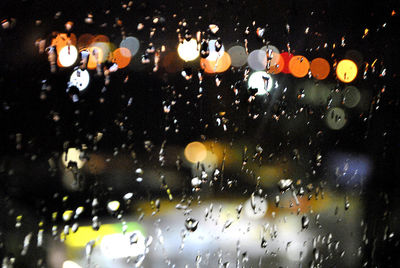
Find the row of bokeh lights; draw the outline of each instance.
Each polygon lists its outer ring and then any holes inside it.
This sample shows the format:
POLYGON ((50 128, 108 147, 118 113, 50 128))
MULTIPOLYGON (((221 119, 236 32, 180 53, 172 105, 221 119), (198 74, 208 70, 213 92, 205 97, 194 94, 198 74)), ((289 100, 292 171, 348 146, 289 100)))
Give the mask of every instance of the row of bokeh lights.
POLYGON ((140 44, 138 39, 134 37, 128 37, 121 41, 120 45, 117 49, 114 44, 110 42, 108 37, 104 35, 98 35, 94 36, 90 34, 82 34, 78 40, 74 34, 59 33, 52 41, 52 46, 56 48, 58 57, 57 58, 57 65, 60 67, 69 67, 75 64, 78 58, 78 49, 80 53, 86 49, 89 54, 87 65, 88 70, 96 69, 97 65, 105 62, 108 60, 117 64, 119 69, 124 68, 128 66, 132 58, 139 50, 140 44))
MULTIPOLYGON (((310 62, 305 56, 292 54, 287 52, 280 53, 278 49, 272 45, 268 45, 248 53, 244 47, 237 45, 232 47, 226 51, 224 45, 220 44, 217 47, 218 40, 210 40, 208 43, 208 50, 205 58, 203 55, 200 60, 200 66, 206 73, 211 74, 222 73, 228 70, 231 66, 236 67, 241 67, 247 64, 254 72, 253 74, 257 76, 259 84, 265 84, 266 77, 270 79, 270 74, 289 73, 298 78, 304 77, 308 75, 313 77, 318 80, 323 80, 327 78, 331 72, 331 66, 327 60, 319 57, 314 59, 310 62), (261 72, 256 75, 257 71, 261 72)), ((117 64, 119 69, 125 68, 130 64, 132 57, 136 55, 140 47, 140 43, 138 39, 131 36, 123 39, 120 43, 118 48, 104 35, 100 35, 82 34, 78 40, 74 34, 59 33, 52 41, 52 47, 55 47, 57 52, 57 65, 60 67, 69 67, 75 64, 78 58, 79 52, 86 51, 88 54, 87 69, 91 70, 95 69, 102 63, 109 61, 117 64)), ((335 62, 333 66, 336 70, 336 78, 345 83, 350 83, 357 77, 358 71, 357 63, 349 59, 344 59, 337 63, 335 62)), ((200 45, 195 38, 188 40, 184 39, 178 46, 177 51, 180 58, 187 62, 196 60, 201 55, 200 50, 200 45)), ((261 87, 261 91, 268 91, 272 86, 272 78, 266 87, 261 87)), ((259 92, 262 94, 266 92, 259 92)))
MULTIPOLYGON (((255 71, 264 71, 270 74, 289 73, 298 78, 302 78, 309 74, 313 76, 315 79, 322 80, 326 79, 330 73, 331 67, 328 61, 323 58, 316 58, 310 62, 305 56, 292 54, 287 52, 280 53, 278 49, 271 45, 266 46, 260 49, 255 50, 248 54, 243 46, 233 46, 227 52, 223 46, 217 51, 215 47, 216 40, 210 40, 208 46, 209 50, 207 56, 200 59, 200 66, 207 73, 223 73, 231 67, 241 67, 247 63, 250 68, 255 71)), ((349 59, 344 59, 336 64, 336 75, 339 80, 345 83, 350 83, 355 79, 358 73, 358 68, 356 63, 349 59)), ((192 61, 196 59, 200 56, 200 52, 199 45, 195 39, 188 40, 183 40, 178 47, 178 55, 185 61, 192 61)))
POLYGON ((122 40, 118 48, 112 43, 106 35, 100 35, 82 34, 78 40, 74 34, 59 33, 52 41, 51 47, 54 48, 57 54, 57 66, 65 68, 73 66, 77 63, 79 53, 82 53, 81 59, 84 58, 83 54, 87 55, 87 60, 85 67, 77 68, 71 75, 69 84, 71 86, 75 86, 81 91, 85 90, 89 84, 90 80, 89 72, 85 69, 93 70, 101 66, 101 64, 107 61, 116 64, 118 69, 123 69, 129 65, 133 56, 139 51, 140 43, 138 39, 134 37, 128 37, 122 40))

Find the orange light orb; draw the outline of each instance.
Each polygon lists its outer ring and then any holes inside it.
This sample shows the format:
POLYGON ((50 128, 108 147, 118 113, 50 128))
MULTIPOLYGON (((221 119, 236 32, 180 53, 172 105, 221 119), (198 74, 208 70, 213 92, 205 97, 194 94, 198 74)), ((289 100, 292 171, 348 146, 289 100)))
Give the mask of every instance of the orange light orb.
POLYGON ((312 60, 310 67, 311 72, 314 78, 321 80, 325 79, 329 74, 330 72, 330 66, 328 61, 322 58, 314 58, 316 59, 312 60))
POLYGON ((111 41, 109 39, 108 36, 104 35, 96 35, 93 40, 93 43, 99 42, 108 43, 111 41))
POLYGON ((113 55, 112 62, 116 63, 118 66, 118 68, 124 68, 129 65, 129 64, 131 60, 131 54, 128 48, 117 48, 113 53, 113 55))
POLYGON ((227 52, 223 52, 225 53, 215 61, 208 60, 204 58, 203 57, 200 61, 200 65, 203 70, 207 73, 211 74, 216 73, 220 73, 224 72, 230 68, 231 64, 231 60, 230 56, 227 52))
POLYGON ((75 34, 70 34, 69 36, 65 33, 60 33, 53 39, 52 44, 52 46, 56 46, 57 54, 59 53, 62 48, 69 45, 74 45, 75 47, 77 40, 75 34))
POLYGON ((297 55, 299 56, 294 56, 290 59, 289 64, 289 69, 292 75, 298 78, 301 78, 307 75, 310 67, 310 64, 308 60, 303 56, 297 55))
POLYGON ((204 145, 200 142, 190 142, 186 147, 184 151, 184 155, 187 160, 192 163, 195 163, 203 161, 206 158, 207 154, 207 150, 205 145, 204 145))
POLYGON ((86 33, 80 36, 77 42, 77 47, 80 49, 88 47, 94 42, 94 38, 95 38, 92 34, 86 33))
POLYGON ((358 73, 358 69, 356 64, 352 61, 347 59, 340 61, 337 66, 336 71, 337 78, 341 81, 345 83, 349 83, 353 81, 356 77, 358 73))
POLYGON ((285 62, 283 58, 279 53, 273 52, 272 53, 272 57, 271 64, 269 70, 267 70, 267 73, 273 74, 277 74, 281 72, 282 72, 283 69, 285 65, 285 62))
POLYGON ((91 69, 96 69, 98 63, 99 64, 100 64, 103 57, 103 52, 101 48, 92 46, 94 47, 90 47, 89 50, 90 53, 87 65, 87 68, 93 70, 91 69))

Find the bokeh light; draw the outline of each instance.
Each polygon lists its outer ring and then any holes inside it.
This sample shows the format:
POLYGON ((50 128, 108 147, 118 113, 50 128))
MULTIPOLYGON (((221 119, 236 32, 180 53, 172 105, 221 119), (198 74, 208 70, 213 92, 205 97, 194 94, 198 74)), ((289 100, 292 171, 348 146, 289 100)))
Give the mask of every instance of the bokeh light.
POLYGON ((266 51, 267 55, 269 52, 269 51, 274 52, 278 54, 280 54, 279 49, 275 46, 271 45, 268 45, 264 46, 260 49, 266 51))
POLYGON ((209 54, 207 57, 207 60, 214 61, 215 61, 224 54, 225 50, 224 45, 222 45, 220 49, 217 52, 216 44, 217 46, 217 40, 213 39, 208 42, 209 54))
POLYGON ((90 81, 90 76, 88 71, 86 70, 77 69, 71 74, 70 81, 70 86, 74 86, 78 88, 80 92, 86 89, 90 81))
POLYGON ((298 78, 301 78, 307 75, 310 67, 310 63, 309 63, 308 59, 303 56, 298 55, 292 57, 289 62, 289 69, 292 75, 298 78))
POLYGON ((95 37, 92 34, 86 33, 84 34, 83 34, 78 38, 77 45, 78 48, 81 49, 89 47, 93 42, 95 37))
POLYGON ((215 61, 211 61, 203 58, 200 61, 200 65, 202 69, 204 69, 205 72, 210 74, 215 73, 219 73, 227 71, 231 65, 231 58, 227 52, 223 52, 225 53, 215 61))
MULTIPOLYGON (((266 69, 267 67, 267 72, 276 74, 277 73, 281 72, 281 70, 278 70, 281 64, 282 58, 280 57, 280 53, 278 48, 272 45, 269 45, 262 47, 261 50, 265 51, 267 56, 267 64, 266 69)), ((282 67, 283 69, 283 65, 282 63, 282 67)))
POLYGON ((131 53, 129 49, 123 47, 116 49, 113 53, 113 57, 112 61, 118 65, 118 68, 124 68, 129 65, 129 64, 131 60, 131 53))
POLYGON ((73 65, 76 61, 78 56, 78 52, 76 47, 71 45, 70 46, 66 46, 61 49, 58 56, 58 63, 59 63, 61 67, 69 67, 73 65))
POLYGON ((114 259, 118 259, 122 258, 133 257, 144 254, 146 249, 145 244, 145 238, 140 231, 134 231, 136 232, 129 233, 125 235, 121 233, 110 234, 103 237, 100 245, 101 251, 107 258, 114 259))
POLYGON ((283 69, 285 65, 284 59, 283 58, 279 53, 273 52, 272 51, 272 56, 271 63, 269 67, 269 70, 267 70, 268 73, 273 74, 279 74, 283 69))
POLYGON ((100 62, 103 63, 107 60, 109 56, 111 51, 111 47, 110 43, 100 42, 94 42, 91 46, 93 47, 100 48, 102 52, 101 57, 99 55, 100 62))
POLYGON ((94 35, 93 43, 101 42, 102 43, 109 43, 110 41, 108 37, 109 36, 103 35, 96 35, 95 37, 94 35))
POLYGON ((328 77, 328 76, 330 72, 330 65, 328 61, 322 58, 316 58, 312 60, 310 67, 310 69, 312 76, 318 80, 322 80, 328 77))
POLYGON ((251 198, 246 201, 244 205, 244 211, 247 217, 252 220, 256 220, 260 219, 264 217, 267 211, 268 207, 267 201, 265 198, 258 196, 251 196, 251 198))
POLYGON ((69 260, 65 261, 64 260, 62 268, 81 268, 81 266, 74 262, 69 260))
POLYGON ((259 71, 251 74, 248 81, 248 88, 258 89, 257 90, 257 95, 263 95, 267 93, 267 92, 271 90, 273 83, 271 76, 264 71, 259 71))
POLYGON ((74 162, 77 164, 77 168, 79 169, 83 167, 83 166, 86 162, 85 160, 81 158, 81 156, 82 152, 79 149, 75 148, 69 148, 66 154, 65 151, 62 155, 62 162, 66 168, 67 166, 68 168, 69 162, 74 162))
POLYGON ((195 163, 203 161, 206 158, 207 154, 207 150, 205 145, 204 145, 200 142, 190 142, 186 147, 184 151, 184 155, 187 160, 192 163, 195 163))
POLYGON ((88 70, 89 69, 96 69, 97 65, 97 64, 101 64, 101 60, 102 60, 104 56, 103 56, 104 54, 101 48, 93 46, 89 48, 89 51, 90 53, 87 65, 88 70))
POLYGON ((344 92, 343 103, 346 107, 351 108, 353 108, 357 106, 360 101, 361 97, 360 91, 356 87, 352 86, 349 86, 345 88, 344 92))
POLYGON ((130 50, 132 57, 136 55, 136 54, 139 50, 140 46, 140 44, 139 40, 135 37, 130 36, 124 39, 120 42, 120 48, 126 48, 130 50))
POLYGON ((230 54, 231 61, 231 65, 235 67, 240 67, 247 63, 247 56, 245 48, 241 46, 232 46, 228 51, 229 56, 230 54))
POLYGON ((330 87, 328 84, 324 83, 317 83, 313 80, 309 79, 305 80, 304 80, 299 83, 299 87, 303 93, 305 95, 301 95, 299 91, 299 93, 298 98, 300 102, 311 104, 318 106, 326 105, 330 94, 330 87))
POLYGON ((53 40, 52 45, 55 46, 58 54, 61 50, 63 48, 66 46, 71 45, 76 45, 77 39, 75 35, 76 34, 70 34, 69 36, 65 33, 59 33, 53 40))
POLYGON ((260 49, 259 49, 251 52, 248 57, 247 61, 250 68, 256 71, 260 71, 265 70, 267 62, 267 56, 265 51, 260 49))
POLYGON ((284 62, 284 65, 282 69, 282 72, 288 74, 290 73, 289 64, 290 61, 293 56, 293 54, 286 52, 281 53, 280 55, 282 58, 284 62))
POLYGON ((358 71, 357 65, 351 60, 345 59, 346 60, 341 60, 337 65, 336 70, 337 78, 341 81, 345 83, 349 83, 353 81, 356 78, 358 71))
POLYGON ((337 107, 332 107, 334 108, 329 109, 326 115, 326 122, 329 128, 333 129, 334 130, 339 130, 343 128, 346 125, 347 121, 346 115, 345 111, 341 108, 337 107))
POLYGON ((189 41, 184 40, 182 44, 181 42, 178 47, 178 53, 181 59, 182 59, 185 61, 192 61, 196 59, 199 55, 199 52, 197 43, 196 39, 192 39, 189 41))

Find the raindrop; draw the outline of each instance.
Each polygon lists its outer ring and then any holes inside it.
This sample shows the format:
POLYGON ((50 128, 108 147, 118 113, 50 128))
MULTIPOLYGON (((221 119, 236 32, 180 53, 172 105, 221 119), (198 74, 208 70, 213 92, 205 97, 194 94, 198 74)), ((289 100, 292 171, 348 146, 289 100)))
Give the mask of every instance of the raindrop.
POLYGON ((196 231, 196 230, 198 226, 199 221, 189 217, 185 221, 185 226, 187 230, 192 232, 196 231))
POLYGON ((124 200, 126 201, 130 200, 133 196, 133 193, 129 192, 130 193, 126 193, 123 197, 124 200))
POLYGON ((276 195, 275 198, 275 203, 276 207, 278 207, 280 202, 280 198, 279 195, 276 195))
POLYGON ((73 224, 71 230, 72 228, 72 232, 74 233, 78 230, 79 226, 79 225, 77 222, 73 224))
POLYGON ((94 231, 95 229, 95 231, 99 230, 100 226, 100 222, 99 221, 98 216, 94 216, 92 219, 92 227, 94 231))
POLYGON ((120 206, 120 202, 118 201, 111 201, 107 204, 107 208, 110 212, 114 212, 118 210, 120 206))
POLYGON ((225 224, 224 222, 223 230, 229 228, 233 222, 233 220, 229 219, 227 220, 226 220, 225 224))
POLYGON ((63 216, 62 217, 65 222, 69 221, 72 217, 74 213, 72 210, 66 210, 63 214, 63 216))
POLYGON ((24 240, 23 247, 21 254, 22 256, 26 255, 29 247, 32 236, 32 233, 29 233, 29 234, 25 236, 24 240))
POLYGON ((345 204, 345 210, 348 210, 350 206, 350 203, 348 199, 346 197, 345 204))
POLYGON ((309 224, 309 218, 305 215, 301 217, 303 218, 301 220, 302 224, 302 229, 304 229, 308 228, 309 224))
POLYGON ((136 244, 137 243, 139 238, 137 233, 135 232, 131 234, 130 237, 130 242, 131 246, 132 244, 136 244))
POLYGON ((293 182, 291 179, 281 179, 280 181, 279 179, 278 186, 280 191, 283 192, 287 190, 292 186, 293 182))

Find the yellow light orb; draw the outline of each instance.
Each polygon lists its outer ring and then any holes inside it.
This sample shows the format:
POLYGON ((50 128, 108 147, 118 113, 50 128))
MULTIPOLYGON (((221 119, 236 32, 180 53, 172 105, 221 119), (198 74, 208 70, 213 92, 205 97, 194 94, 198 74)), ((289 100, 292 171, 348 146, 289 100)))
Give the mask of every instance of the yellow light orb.
POLYGON ((197 42, 194 38, 189 41, 184 40, 182 44, 181 42, 178 47, 178 53, 181 58, 186 61, 190 61, 194 60, 199 56, 199 52, 197 42))
POLYGON ((353 61, 346 59, 339 62, 336 69, 337 78, 341 81, 345 83, 349 83, 353 81, 356 77, 358 72, 358 70, 357 66, 353 61))
POLYGON ((186 147, 184 151, 185 158, 190 162, 193 163, 201 162, 202 161, 206 158, 207 154, 207 150, 205 146, 200 142, 190 142, 186 147))
POLYGON ((65 167, 68 167, 68 164, 70 161, 75 162, 77 163, 77 167, 78 169, 82 168, 86 161, 80 158, 81 151, 79 149, 75 148, 69 148, 67 154, 64 152, 62 155, 62 161, 65 167))
POLYGON ((97 68, 97 64, 101 64, 103 57, 104 54, 102 48, 93 46, 89 48, 89 51, 90 53, 87 65, 87 68, 92 70, 97 68))

